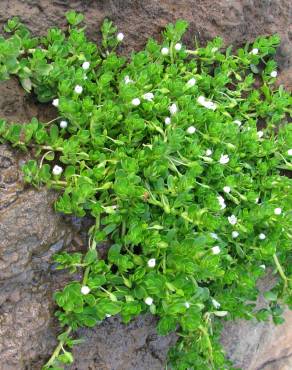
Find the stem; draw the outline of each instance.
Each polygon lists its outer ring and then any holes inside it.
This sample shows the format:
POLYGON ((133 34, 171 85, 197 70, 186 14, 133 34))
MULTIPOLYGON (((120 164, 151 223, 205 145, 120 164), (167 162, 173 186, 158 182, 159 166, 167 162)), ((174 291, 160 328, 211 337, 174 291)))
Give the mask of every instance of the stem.
POLYGON ((284 289, 283 289, 284 291, 287 287, 288 283, 288 279, 280 263, 276 254, 273 254, 273 258, 279 274, 283 280, 284 282, 284 289))
POLYGON ((213 350, 209 335, 207 331, 204 327, 200 326, 199 325, 199 329, 205 337, 206 338, 208 350, 210 358, 210 362, 212 367, 212 369, 214 369, 213 354, 213 350))
MULTIPOLYGON (((44 366, 45 369, 48 368, 53 365, 56 359, 59 355, 59 354, 62 349, 65 342, 64 340, 61 340, 55 349, 53 353, 48 361, 44 366)), ((73 329, 69 326, 65 333, 66 333, 66 338, 69 335, 72 330, 73 329)))

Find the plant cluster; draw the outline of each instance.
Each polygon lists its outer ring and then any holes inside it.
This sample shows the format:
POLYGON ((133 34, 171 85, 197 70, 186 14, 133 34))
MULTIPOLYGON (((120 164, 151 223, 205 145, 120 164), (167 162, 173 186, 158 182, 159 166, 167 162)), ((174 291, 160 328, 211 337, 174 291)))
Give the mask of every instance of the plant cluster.
POLYGON ((292 308, 291 219, 291 180, 280 171, 291 171, 292 126, 286 123, 291 116, 292 96, 281 87, 274 87, 278 67, 272 57, 280 41, 278 36, 261 37, 234 52, 231 46, 223 50, 221 38, 216 38, 203 48, 196 44, 194 50, 188 50, 180 40, 188 26, 184 20, 166 26, 161 44, 152 39, 148 40, 145 50, 133 53, 128 60, 116 52, 124 38, 108 19, 101 25, 102 38, 99 46, 87 40, 81 14, 71 11, 66 14, 69 26, 67 31, 51 28, 44 37, 36 38, 14 17, 4 28, 11 36, 0 38, 0 80, 16 75, 27 92, 34 94, 40 102, 52 102, 59 114, 54 121, 43 123, 34 118, 28 124, 13 124, 0 120, 0 139, 24 150, 33 150, 35 159, 23 164, 24 180, 37 187, 45 185, 61 192, 55 204, 55 211, 80 217, 91 215, 95 221, 88 234, 88 250, 86 254, 62 252, 53 257, 59 269, 83 273, 82 281, 73 281, 56 293, 57 316, 63 329, 57 348, 43 369, 61 369, 63 364, 73 363, 71 348, 77 341, 72 334, 80 327, 93 327, 112 315, 119 314, 125 323, 141 313, 150 312, 159 318, 157 329, 160 336, 176 331, 180 340, 169 352, 168 365, 170 369, 229 369, 233 366, 226 360, 219 342, 222 321, 237 318, 267 320, 271 315, 275 323, 281 323, 284 303, 292 308), (278 283, 264 295, 269 303, 266 309, 255 310, 255 303, 258 296, 257 281, 264 276, 268 267, 279 276, 278 283), (106 259, 99 258, 98 244, 106 239, 112 241, 106 259))

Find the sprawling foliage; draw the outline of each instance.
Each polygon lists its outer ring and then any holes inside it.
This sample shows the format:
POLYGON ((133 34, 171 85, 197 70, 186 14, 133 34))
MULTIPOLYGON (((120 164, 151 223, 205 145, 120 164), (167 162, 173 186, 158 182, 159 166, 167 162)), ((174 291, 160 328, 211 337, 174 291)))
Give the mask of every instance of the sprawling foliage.
POLYGON ((72 11, 67 14, 68 30, 53 28, 43 38, 33 38, 25 27, 15 18, 9 21, 4 30, 12 35, 0 39, 0 80, 16 74, 26 92, 33 92, 40 102, 54 102, 59 116, 51 122, 43 123, 34 118, 27 124, 13 124, 0 121, 0 136, 15 147, 25 150, 32 148, 36 159, 28 161, 23 167, 24 180, 37 187, 44 185, 59 190, 60 195, 55 205, 55 211, 80 217, 91 215, 95 221, 89 232, 87 254, 61 252, 54 259, 60 269, 83 273, 83 281, 73 281, 55 295, 58 310, 56 314, 64 331, 58 338, 59 344, 44 369, 60 369, 62 365, 74 361, 70 349, 76 341, 71 335, 78 327, 93 327, 111 315, 120 315, 125 323, 140 313, 150 312, 159 318, 157 330, 163 336, 175 330, 179 337, 176 347, 170 350, 168 364, 169 369, 231 369, 219 344, 220 329, 224 320, 239 318, 265 320, 271 315, 275 323, 282 323, 283 303, 292 307, 291 220, 291 180, 280 172, 291 170, 292 127, 286 124, 291 116, 291 96, 282 88, 275 89, 276 63, 271 58, 279 41, 278 36, 261 37, 232 54, 232 47, 222 50, 222 39, 216 38, 203 48, 195 44, 195 50, 187 50, 180 40, 188 25, 183 20, 166 27, 162 45, 150 38, 144 50, 133 54, 129 60, 115 53, 123 37, 108 20, 103 23, 100 47, 86 39, 84 29, 79 26, 83 16, 72 11), (279 283, 264 295, 269 303, 266 309, 256 310, 255 303, 258 296, 257 281, 264 276, 268 266, 279 275, 279 283), (98 243, 110 239, 111 245, 106 260, 98 258, 98 243))

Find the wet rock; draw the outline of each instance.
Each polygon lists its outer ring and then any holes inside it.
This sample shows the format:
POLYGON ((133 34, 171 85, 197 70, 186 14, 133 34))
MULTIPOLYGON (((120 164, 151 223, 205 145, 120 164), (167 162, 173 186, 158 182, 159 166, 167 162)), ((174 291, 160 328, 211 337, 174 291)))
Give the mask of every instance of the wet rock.
POLYGON ((83 329, 78 332, 79 336, 85 339, 84 343, 75 348, 74 352, 74 356, 76 360, 70 370, 92 369, 107 370, 142 370, 146 369, 157 370, 162 370, 164 367, 168 347, 175 343, 176 338, 175 334, 164 337, 159 337, 155 331, 156 320, 152 315, 139 316, 127 325, 122 324, 120 318, 116 317, 112 317, 108 319, 101 325, 92 330, 83 329))
MULTIPOLYGON (((56 344, 56 336, 59 330, 58 324, 53 318, 54 305, 52 299, 52 292, 63 286, 69 277, 64 273, 52 270, 49 259, 53 253, 69 244, 72 239, 77 249, 82 249, 86 240, 83 221, 71 228, 69 220, 54 213, 51 206, 57 194, 42 189, 38 191, 24 186, 21 179, 20 163, 28 158, 6 146, 1 146, 0 153, 0 370, 39 370, 56 344), (79 229, 82 235, 75 235, 79 229)), ((110 18, 126 36, 120 51, 126 54, 133 50, 139 50, 150 36, 159 39, 162 28, 168 23, 182 18, 189 21, 190 26, 184 41, 192 48, 195 36, 203 43, 216 36, 221 36, 226 44, 240 45, 261 35, 279 33, 282 41, 277 57, 280 68, 279 82, 291 89, 292 83, 291 65, 292 55, 292 6, 290 0, 206 0, 154 1, 110 0, 106 1, 86 0, 1 0, 0 5, 0 27, 12 16, 18 15, 35 35, 44 34, 49 27, 58 26, 65 27, 64 13, 71 8, 85 14, 88 35, 93 40, 99 40, 99 27, 105 17, 110 18)), ((155 318, 148 316, 136 318, 130 325, 123 326, 118 318, 110 318, 94 330, 82 330, 78 334, 85 337, 86 341, 74 350, 76 361, 71 370, 149 370, 162 370, 168 346, 176 339, 172 337, 158 338, 155 331, 155 318)), ((270 323, 239 322, 228 323, 222 339, 229 357, 245 370, 287 370, 292 368, 292 362, 291 313, 286 312, 286 324, 276 328, 270 323)), ((51 106, 43 106, 21 90, 17 81, 13 79, 0 85, 0 116, 11 122, 27 122, 34 116, 45 122, 55 117, 57 111, 51 106)), ((106 253, 107 245, 101 247, 101 254, 106 253)))

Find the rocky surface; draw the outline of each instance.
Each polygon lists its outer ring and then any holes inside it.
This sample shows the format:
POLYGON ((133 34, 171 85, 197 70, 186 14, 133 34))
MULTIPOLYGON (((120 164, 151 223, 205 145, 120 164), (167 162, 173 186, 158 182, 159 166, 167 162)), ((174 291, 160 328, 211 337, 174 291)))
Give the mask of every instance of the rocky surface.
MULTIPOLYGON (((66 275, 51 270, 50 257, 57 250, 68 244, 82 248, 83 239, 76 235, 76 229, 62 217, 53 212, 52 206, 56 193, 24 187, 19 170, 22 161, 26 159, 23 154, 16 152, 5 146, 1 146, 0 153, 0 370, 38 370, 53 348, 58 328, 53 316, 52 292, 65 283, 66 275)), ((71 8, 83 12, 86 17, 87 31, 91 39, 98 40, 101 21, 106 17, 112 19, 126 36, 122 51, 126 53, 140 48, 150 36, 158 38, 161 30, 166 24, 180 18, 187 19, 191 24, 185 40, 191 46, 195 35, 202 43, 220 34, 226 44, 239 45, 262 34, 280 33, 282 40, 277 56, 280 72, 279 80, 288 88, 292 89, 292 4, 290 0, 151 0, 147 1, 133 0, 0 0, 0 27, 12 16, 18 15, 34 34, 44 34, 49 27, 65 25, 64 12, 71 8)), ((123 326, 118 318, 111 318, 93 330, 84 330, 79 333, 87 340, 76 348, 74 370, 162 370, 167 350, 174 337, 158 338, 155 332, 155 319, 148 316, 137 319, 127 326, 123 326)), ((292 368, 292 315, 287 311, 285 324, 276 328, 270 323, 237 322, 227 324, 222 340, 229 356, 236 364, 246 370, 287 370, 292 368)), ((26 122, 34 116, 49 121, 55 114, 53 107, 44 107, 34 102, 33 98, 27 96, 20 90, 16 81, 12 80, 0 85, 0 116, 10 121, 26 122)))

